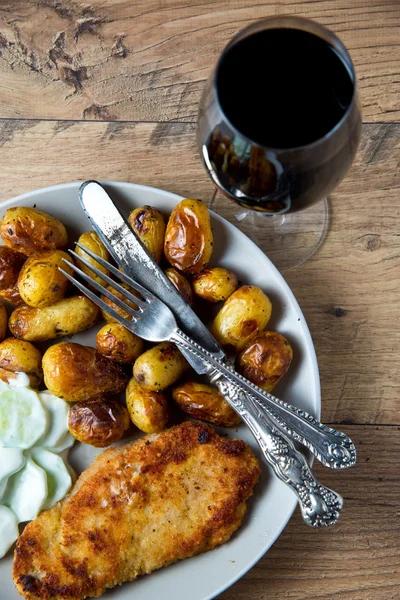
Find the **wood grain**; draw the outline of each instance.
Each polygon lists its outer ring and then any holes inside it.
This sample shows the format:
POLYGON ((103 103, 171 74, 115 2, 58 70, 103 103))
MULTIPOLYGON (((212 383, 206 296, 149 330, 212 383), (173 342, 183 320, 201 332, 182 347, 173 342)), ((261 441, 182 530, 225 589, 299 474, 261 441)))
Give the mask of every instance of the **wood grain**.
POLYGON ((369 427, 351 426, 346 429, 358 447, 358 464, 356 468, 337 474, 316 464, 313 468, 319 480, 344 495, 345 503, 340 523, 330 530, 310 530, 302 521, 298 510, 268 554, 246 575, 226 592, 219 596, 219 600, 397 600, 400 596, 400 559, 399 512, 400 472, 396 467, 400 450, 399 427, 369 427))
POLYGON ((66 0, 3 0, 0 4, 0 117, 153 121, 193 121, 196 117, 198 103, 203 85, 225 44, 240 29, 255 19, 278 14, 296 14, 315 19, 333 29, 349 48, 357 70, 365 120, 390 122, 400 118, 400 44, 399 40, 400 4, 395 0, 317 0, 270 0, 222 0, 218 3, 201 0, 112 0, 93 0, 89 3, 66 0))

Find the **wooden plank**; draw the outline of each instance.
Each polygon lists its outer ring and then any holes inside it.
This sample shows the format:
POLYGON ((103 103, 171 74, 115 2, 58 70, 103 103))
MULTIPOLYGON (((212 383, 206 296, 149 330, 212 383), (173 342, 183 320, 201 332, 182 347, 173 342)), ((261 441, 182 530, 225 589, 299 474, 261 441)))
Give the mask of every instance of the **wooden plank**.
POLYGON ((201 0, 138 0, 134 2, 94 0, 89 4, 64 0, 3 0, 0 5, 0 117, 161 121, 194 121, 196 117, 201 90, 224 45, 240 29, 255 19, 278 14, 296 14, 312 18, 332 28, 348 47, 355 63, 360 85, 365 121, 394 121, 400 117, 400 46, 399 39, 400 9, 397 0, 321 0, 317 2, 309 0, 262 0, 222 0, 218 3, 201 0))
MULTIPOLYGON (((331 222, 324 245, 309 261, 284 274, 303 310, 315 343, 320 370, 323 396, 323 420, 332 422, 400 424, 398 349, 400 345, 400 318, 398 309, 400 286, 400 239, 398 226, 400 210, 400 125, 364 125, 362 143, 353 168, 331 198, 331 222)), ((235 219, 237 206, 219 193, 213 203, 213 209, 237 225, 252 237, 254 229, 235 219)), ((268 244, 258 237, 257 243, 268 255, 268 244)))
POLYGON ((358 448, 358 463, 355 468, 338 473, 327 470, 315 463, 313 470, 320 480, 343 495, 346 504, 339 523, 331 529, 313 530, 303 524, 298 509, 285 530, 265 557, 244 577, 227 591, 219 596, 219 600, 336 600, 397 600, 400 596, 400 557, 399 514, 400 474, 396 467, 400 450, 399 427, 381 427, 353 426, 346 428, 358 448))
POLYGON ((11 121, 0 121, 0 147, 2 163, 0 182, 0 202, 33 189, 55 184, 92 178, 134 182, 163 188, 185 196, 191 195, 206 200, 211 198, 214 188, 204 173, 195 145, 195 126, 191 124, 149 124, 85 122, 11 121))

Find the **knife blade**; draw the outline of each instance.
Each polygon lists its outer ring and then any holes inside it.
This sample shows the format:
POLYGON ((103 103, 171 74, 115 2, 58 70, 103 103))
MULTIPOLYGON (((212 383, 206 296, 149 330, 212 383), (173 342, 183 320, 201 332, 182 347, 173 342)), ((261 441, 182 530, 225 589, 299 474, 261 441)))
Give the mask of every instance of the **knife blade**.
MULTIPOLYGON (((130 227, 103 186, 95 181, 87 181, 82 184, 79 191, 79 199, 82 207, 93 227, 114 259, 123 269, 125 273, 148 289, 168 305, 173 312, 181 328, 197 342, 217 357, 223 359, 225 354, 204 324, 184 300, 180 294, 148 252, 142 243, 130 227)), ((184 356, 197 372, 205 373, 206 369, 203 362, 192 354, 182 349, 184 356)))

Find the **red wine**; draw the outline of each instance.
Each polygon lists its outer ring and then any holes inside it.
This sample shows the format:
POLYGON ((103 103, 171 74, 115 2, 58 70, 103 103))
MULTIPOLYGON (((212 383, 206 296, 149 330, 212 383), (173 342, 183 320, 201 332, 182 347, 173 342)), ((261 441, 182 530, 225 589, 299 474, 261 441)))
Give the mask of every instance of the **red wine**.
POLYGON ((299 210, 327 196, 337 185, 349 169, 358 147, 361 128, 361 119, 355 83, 354 69, 346 51, 331 33, 321 28, 321 36, 296 28, 266 28, 233 41, 222 54, 213 77, 205 89, 199 113, 198 137, 203 163, 214 181, 226 194, 242 204, 263 212, 276 213, 299 210))
POLYGON ((227 118, 239 132, 262 146, 282 149, 304 146, 320 139, 332 130, 342 118, 349 106, 353 97, 354 85, 349 69, 335 49, 322 39, 308 32, 296 29, 269 29, 254 34, 238 42, 226 52, 219 64, 216 77, 216 90, 221 108, 227 118))

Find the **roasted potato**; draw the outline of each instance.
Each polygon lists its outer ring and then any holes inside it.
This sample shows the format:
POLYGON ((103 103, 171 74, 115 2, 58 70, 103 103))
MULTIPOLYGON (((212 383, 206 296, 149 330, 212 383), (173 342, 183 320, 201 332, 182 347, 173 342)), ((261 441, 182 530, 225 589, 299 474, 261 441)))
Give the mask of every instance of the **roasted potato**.
POLYGON ((267 392, 271 392, 288 370, 292 360, 293 352, 289 342, 284 336, 274 331, 263 331, 251 340, 237 357, 236 362, 237 369, 242 375, 267 392))
POLYGON ((45 385, 54 395, 70 402, 78 402, 105 395, 120 393, 125 389, 128 379, 121 367, 100 354, 93 348, 70 342, 63 342, 52 346, 45 352, 42 363, 43 367, 45 385))
POLYGON ((164 273, 173 284, 182 296, 187 303, 191 306, 193 305, 193 294, 192 289, 190 283, 182 273, 171 267, 165 270, 164 273))
POLYGON ((8 315, 5 307, 0 301, 0 341, 1 343, 4 339, 6 335, 8 320, 8 315))
POLYGON ((31 343, 13 338, 6 338, 0 345, 0 379, 6 381, 9 379, 8 374, 13 378, 13 374, 21 372, 25 373, 29 377, 31 388, 37 388, 43 379, 42 360, 41 352, 31 343))
POLYGON ((0 246, 0 291, 7 290, 13 287, 17 282, 19 273, 26 258, 24 255, 5 246, 0 246))
POLYGON ((0 233, 5 245, 28 256, 34 253, 66 247, 68 241, 65 227, 59 220, 45 213, 33 208, 23 207, 14 207, 8 209, 0 222, 0 233))
MULTIPOLYGON (((110 256, 106 248, 95 231, 90 231, 82 234, 79 238, 78 242, 106 261, 110 261, 110 256)), ((84 259, 95 267, 104 274, 108 275, 109 271, 90 256, 77 245, 75 249, 76 254, 84 259)), ((100 284, 104 284, 103 280, 97 275, 96 275, 87 267, 79 262, 80 269, 95 281, 100 284)))
POLYGON ((156 391, 162 390, 173 384, 184 374, 188 367, 188 364, 178 349, 174 344, 163 342, 144 352, 136 361, 133 368, 133 373, 136 380, 145 390, 156 391))
POLYGON ((199 383, 192 381, 187 381, 172 389, 172 397, 182 411, 196 419, 208 422, 219 426, 232 427, 239 424, 241 420, 239 416, 227 402, 216 388, 210 385, 199 383))
POLYGON ((211 331, 217 341, 227 350, 240 350, 256 335, 265 328, 271 316, 272 306, 268 297, 264 294, 260 288, 246 285, 241 287, 237 290, 228 298, 215 318, 212 326, 211 331))
POLYGON ((92 399, 73 404, 70 408, 68 416, 68 425, 70 433, 80 442, 101 448, 108 446, 121 438, 125 430, 129 428, 130 422, 128 411, 118 401, 110 399, 92 399))
POLYGON ((131 212, 128 219, 129 224, 155 261, 160 263, 163 253, 163 249, 165 230, 165 224, 163 216, 157 209, 150 206, 145 206, 136 209, 131 212))
POLYGON ((5 301, 9 303, 15 307, 19 306, 24 303, 19 293, 18 284, 17 282, 11 287, 0 291, 0 298, 5 301))
POLYGON ((159 392, 144 390, 136 381, 133 376, 130 380, 126 389, 126 403, 129 415, 133 423, 142 431, 146 433, 157 433, 164 429, 168 421, 169 414, 167 401, 163 393, 159 392))
MULTIPOLYGON (((109 306, 115 310, 118 314, 126 319, 131 320, 131 316, 124 310, 118 306, 108 298, 104 295, 101 295, 101 299, 109 306)), ((106 286, 107 291, 108 290, 118 298, 126 303, 127 305, 136 310, 139 307, 132 302, 126 299, 121 293, 116 290, 111 286, 106 286)), ((100 311, 104 319, 109 323, 116 323, 117 321, 111 316, 103 310, 100 311)), ((138 295, 135 290, 134 290, 124 283, 119 284, 135 296, 139 296, 138 295)))
POLYGON ((235 275, 231 272, 224 268, 215 267, 217 268, 206 268, 200 273, 194 276, 192 283, 195 294, 203 299, 214 303, 227 300, 238 287, 238 281, 235 275))
POLYGON ((129 364, 133 364, 143 351, 143 340, 129 331, 124 327, 117 323, 109 323, 100 329, 96 337, 96 345, 98 352, 114 362, 129 364))
POLYGON ((66 272, 72 275, 73 271, 63 260, 70 260, 69 255, 61 250, 53 250, 34 254, 27 259, 20 272, 18 279, 18 287, 21 298, 28 305, 34 307, 44 307, 49 306, 57 302, 63 298, 69 283, 68 279, 59 271, 59 267, 63 268, 66 272))
POLYGON ((9 322, 9 327, 12 334, 18 338, 29 341, 44 341, 68 335, 72 335, 89 328, 97 321, 100 312, 97 306, 85 296, 72 296, 74 297, 65 298, 52 305, 41 308, 36 308, 24 305, 15 309, 11 315, 9 322))
POLYGON ((213 238, 208 210, 205 204, 199 200, 185 199, 180 202, 174 209, 170 217, 167 225, 164 246, 164 253, 167 260, 172 266, 179 270, 189 274, 196 274, 202 271, 206 266, 211 258, 213 243, 213 238))

